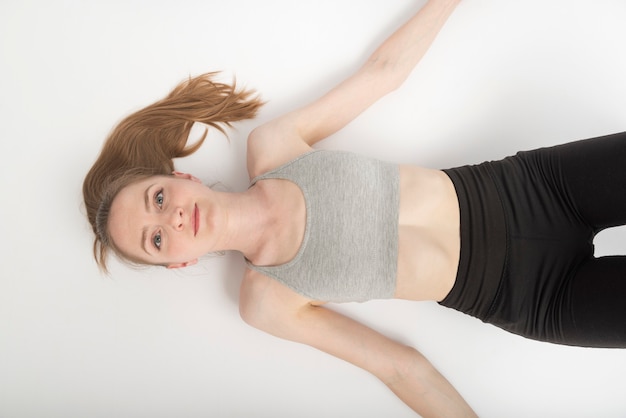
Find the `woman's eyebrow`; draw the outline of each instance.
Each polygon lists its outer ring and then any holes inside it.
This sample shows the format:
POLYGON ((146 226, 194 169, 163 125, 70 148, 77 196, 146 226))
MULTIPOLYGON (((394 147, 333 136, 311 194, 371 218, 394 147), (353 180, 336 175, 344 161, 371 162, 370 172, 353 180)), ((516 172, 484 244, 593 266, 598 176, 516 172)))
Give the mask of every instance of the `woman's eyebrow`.
MULTIPOLYGON (((149 191, 154 185, 155 184, 151 184, 145 189, 144 196, 145 209, 147 213, 148 212, 150 211, 151 203, 151 199, 149 191)), ((142 231, 140 246, 149 256, 150 254, 147 250, 145 244, 147 237, 147 227, 144 227, 142 231)))
POLYGON ((146 254, 151 255, 147 250, 145 244, 147 237, 147 227, 144 227, 142 231, 141 240, 140 245, 146 254))
POLYGON ((148 213, 150 209, 150 198, 149 191, 154 185, 155 184, 150 184, 146 189, 144 194, 145 208, 148 213))

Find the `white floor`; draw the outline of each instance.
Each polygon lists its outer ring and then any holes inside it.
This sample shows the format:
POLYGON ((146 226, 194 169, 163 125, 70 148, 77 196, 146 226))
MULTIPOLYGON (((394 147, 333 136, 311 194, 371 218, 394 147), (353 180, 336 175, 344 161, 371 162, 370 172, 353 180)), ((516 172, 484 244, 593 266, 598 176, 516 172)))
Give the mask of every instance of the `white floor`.
MULTIPOLYGON (((258 123, 311 100, 355 69, 380 41, 423 3, 403 0, 331 1, 250 0, 155 2, 146 0, 97 2, 11 0, 0 3, 0 149, 2 157, 0 217, 0 416, 9 418, 72 417, 409 417, 414 415, 377 380, 361 370, 309 348, 269 337, 245 325, 238 317, 237 295, 243 264, 236 254, 207 260, 183 273, 154 269, 135 271, 114 262, 111 277, 101 276, 91 258, 92 239, 81 204, 80 186, 108 131, 122 116, 161 97, 182 78, 210 70, 224 70, 227 79, 236 74, 240 84, 259 89, 268 102, 257 121, 242 123, 231 132, 230 143, 214 133, 206 147, 178 167, 211 182, 220 180, 233 191, 247 187, 243 159, 246 134, 258 123)), ((405 85, 320 146, 354 151, 394 161, 442 168, 500 158, 520 150, 626 130, 626 3, 622 0, 527 0, 464 0, 423 62, 405 85)), ((444 373, 482 417, 626 417, 624 390, 626 350, 598 350, 557 346, 525 340, 433 303, 381 301, 335 307, 391 336, 417 347, 444 373)), ((598 253, 625 253, 625 231, 618 230, 599 236, 598 253)))

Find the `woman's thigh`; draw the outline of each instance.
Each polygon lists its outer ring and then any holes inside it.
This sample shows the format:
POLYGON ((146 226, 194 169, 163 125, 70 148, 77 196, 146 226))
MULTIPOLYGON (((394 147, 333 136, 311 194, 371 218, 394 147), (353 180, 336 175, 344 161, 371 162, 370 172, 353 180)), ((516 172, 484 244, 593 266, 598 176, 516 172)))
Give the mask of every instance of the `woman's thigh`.
POLYGON ((626 132, 606 136, 578 141, 546 149, 557 160, 560 172, 556 173, 571 198, 571 202, 580 215, 596 232, 605 228, 626 224, 626 132))
POLYGON ((587 261, 580 266, 568 284, 568 289, 566 293, 560 318, 562 335, 564 341, 568 344, 597 347, 617 347, 626 348, 626 257, 620 256, 603 257, 587 261))
MULTIPOLYGON (((590 227, 593 234, 607 228, 626 224, 626 132, 569 143, 537 151, 543 157, 551 158, 556 171, 552 174, 556 184, 564 190, 570 211, 590 227)), ((620 256, 596 258, 591 254, 581 260, 573 259, 575 267, 561 282, 560 297, 554 299, 557 303, 551 316, 556 323, 553 328, 560 330, 559 342, 585 346, 626 347, 626 257, 620 256)))

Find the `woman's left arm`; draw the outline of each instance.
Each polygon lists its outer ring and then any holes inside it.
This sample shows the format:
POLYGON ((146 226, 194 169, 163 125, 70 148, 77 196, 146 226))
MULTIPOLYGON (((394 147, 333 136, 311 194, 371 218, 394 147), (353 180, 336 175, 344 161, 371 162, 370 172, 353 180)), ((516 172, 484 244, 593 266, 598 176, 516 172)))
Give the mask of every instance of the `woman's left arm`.
POLYGON ((248 271, 242 283, 239 304, 242 318, 250 325, 278 337, 311 346, 355 365, 371 373, 383 382, 404 402, 423 417, 476 417, 475 413, 449 381, 417 350, 395 341, 352 319, 324 307, 313 304, 307 299, 274 280, 255 272, 248 271))
POLYGON ((259 127, 252 133, 250 142, 254 145, 254 141, 270 138, 274 140, 287 141, 299 140, 309 145, 316 143, 342 128, 380 98, 400 86, 427 51, 448 18, 461 0, 430 0, 422 9, 381 44, 358 71, 320 98, 304 107, 284 115, 259 127))

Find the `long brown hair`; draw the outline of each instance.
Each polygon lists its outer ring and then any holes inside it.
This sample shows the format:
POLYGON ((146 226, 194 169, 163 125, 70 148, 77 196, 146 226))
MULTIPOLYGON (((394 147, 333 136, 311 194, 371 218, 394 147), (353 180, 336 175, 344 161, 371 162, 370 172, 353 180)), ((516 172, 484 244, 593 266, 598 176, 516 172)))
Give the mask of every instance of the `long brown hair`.
POLYGON ((193 153, 203 144, 210 126, 225 134, 225 127, 230 127, 232 122, 255 117, 262 103, 253 90, 236 89, 235 82, 228 84, 214 81, 216 73, 207 73, 189 79, 176 86, 166 97, 124 118, 109 134, 96 161, 83 181, 83 196, 88 218, 95 235, 93 253, 99 267, 106 272, 107 251, 112 250, 124 259, 128 259, 116 249, 108 234, 107 222, 111 203, 119 191, 133 181, 153 175, 170 175, 174 169, 173 159, 187 156, 193 153), (188 145, 187 140, 192 127, 196 121, 208 125, 200 139, 188 145))

